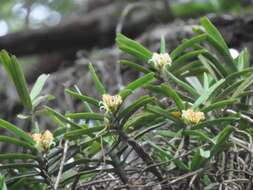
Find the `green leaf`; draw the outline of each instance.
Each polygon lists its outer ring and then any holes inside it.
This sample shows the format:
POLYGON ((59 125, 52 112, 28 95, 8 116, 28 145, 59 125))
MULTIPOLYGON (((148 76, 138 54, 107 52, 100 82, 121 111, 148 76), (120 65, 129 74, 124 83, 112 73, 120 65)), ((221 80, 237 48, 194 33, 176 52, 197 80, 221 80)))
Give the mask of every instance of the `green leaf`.
POLYGON ((24 106, 28 108, 32 108, 32 103, 28 90, 27 84, 25 79, 24 74, 20 66, 17 62, 17 60, 15 56, 13 56, 9 57, 8 53, 6 51, 2 50, 0 54, 0 60, 1 60, 8 75, 10 79, 13 83, 15 87, 20 99, 24 106))
POLYGON ((174 72, 175 71, 181 67, 188 63, 194 59, 196 59, 198 55, 205 53, 208 50, 202 49, 198 50, 197 50, 189 52, 186 53, 174 60, 173 61, 172 65, 169 68, 170 72, 174 72))
POLYGON ((249 63, 249 53, 246 47, 245 49, 242 50, 244 51, 241 51, 238 58, 237 65, 238 71, 242 71, 243 69, 248 68, 250 64, 249 63))
POLYGON ((232 98, 234 98, 241 94, 245 90, 251 85, 252 85, 253 81, 253 75, 251 75, 243 82, 242 82, 234 92, 232 95, 232 98))
POLYGON ((99 101, 91 97, 83 95, 80 94, 68 89, 65 89, 65 92, 71 96, 80 100, 88 103, 97 107, 99 107, 99 101))
POLYGON ((230 54, 228 47, 222 36, 218 30, 216 28, 210 21, 207 17, 202 17, 200 23, 201 21, 201 23, 208 35, 208 40, 221 54, 224 58, 227 64, 226 66, 230 69, 231 73, 232 72, 236 71, 236 67, 235 67, 233 59, 230 54))
POLYGON ((55 117, 61 121, 61 122, 69 124, 74 127, 78 128, 82 128, 83 127, 79 125, 67 118, 63 116, 63 115, 49 107, 45 106, 44 107, 48 114, 49 114, 55 117))
POLYGON ((174 60, 186 49, 193 46, 194 44, 199 43, 200 43, 206 40, 207 36, 206 34, 202 34, 197 36, 196 36, 190 39, 191 40, 186 40, 176 48, 172 51, 170 55, 171 55, 172 60, 174 60))
POLYGON ((34 144, 34 142, 30 136, 26 132, 14 125, 4 120, 0 119, 0 128, 3 128, 13 133, 22 139, 26 141, 31 144, 34 144))
POLYGON ((214 144, 214 142, 210 137, 209 139, 208 135, 203 132, 199 130, 185 130, 181 133, 184 135, 190 136, 191 137, 195 137, 193 136, 199 137, 199 139, 205 142, 209 142, 213 144, 214 144))
POLYGON ((160 42, 160 53, 166 53, 166 44, 164 36, 162 34, 160 42))
POLYGON ((5 180, 4 176, 1 175, 1 172, 0 174, 0 189, 3 190, 8 190, 6 184, 5 185, 5 180))
POLYGON ((198 57, 200 61, 203 65, 208 71, 215 80, 217 81, 219 76, 217 76, 219 75, 215 73, 218 73, 212 68, 216 68, 215 67, 212 63, 211 61, 210 61, 202 55, 199 55, 198 57))
POLYGON ((169 78, 173 80, 176 84, 184 89, 188 92, 195 97, 198 97, 199 95, 196 90, 189 85, 183 81, 174 76, 173 74, 166 69, 165 68, 165 73, 167 74, 169 78))
POLYGON ((185 106, 182 100, 175 90, 174 90, 167 84, 161 84, 161 87, 164 92, 166 95, 167 96, 172 98, 175 102, 175 103, 179 109, 180 110, 186 109, 185 108, 185 106))
POLYGON ((193 127, 192 129, 195 130, 204 129, 202 128, 207 127, 216 125, 221 128, 223 127, 221 126, 224 126, 228 124, 238 120, 240 119, 239 117, 231 116, 229 117, 221 117, 216 119, 210 120, 205 121, 198 124, 193 127))
POLYGON ((96 73, 94 68, 93 67, 91 63, 89 64, 89 68, 92 78, 93 82, 94 80, 95 86, 96 88, 101 95, 106 94, 106 91, 103 85, 99 79, 96 73))
POLYGON ((222 148, 222 145, 223 147, 225 141, 229 138, 230 134, 234 131, 234 128, 230 126, 228 126, 222 130, 215 138, 214 141, 215 139, 215 144, 211 149, 211 156, 213 156, 219 152, 222 148))
POLYGON ((8 153, 4 154, 0 154, 0 160, 26 160, 30 159, 35 160, 39 159, 37 157, 30 154, 18 153, 8 153))
POLYGON ((211 66, 213 67, 219 76, 223 78, 227 76, 230 72, 226 70, 226 67, 211 53, 207 51, 208 52, 203 53, 202 56, 203 56, 209 60, 212 64, 211 66))
POLYGON ((211 98, 212 95, 215 91, 216 90, 224 83, 225 79, 222 79, 220 80, 213 85, 213 86, 208 89, 208 91, 203 93, 195 102, 192 107, 193 109, 197 108, 202 104, 204 104, 207 100, 211 98))
POLYGON ((78 129, 72 130, 64 134, 64 138, 69 139, 75 140, 81 138, 83 138, 82 135, 92 136, 94 134, 92 133, 98 132, 104 129, 104 126, 101 126, 97 127, 93 127, 85 129, 78 129))
POLYGON ((29 149, 34 150, 32 151, 36 151, 36 148, 32 145, 26 142, 18 140, 14 138, 0 135, 0 142, 4 142, 9 144, 13 144, 19 146, 29 149))
POLYGON ((148 62, 149 60, 152 56, 152 52, 151 52, 139 43, 136 41, 130 39, 123 35, 124 34, 118 33, 116 38, 116 42, 120 49, 125 52, 130 54, 141 60, 148 62))
POLYGON ((132 92, 141 87, 151 82, 155 79, 154 77, 154 73, 149 73, 137 79, 129 84, 120 92, 119 91, 120 96, 124 99, 126 98, 125 92, 128 91, 132 92))
POLYGON ((173 115, 167 110, 160 108, 159 106, 147 105, 146 110, 151 111, 149 112, 155 113, 168 119, 177 123, 182 126, 184 125, 183 122, 173 115))
POLYGON ((147 141, 147 143, 151 145, 154 149, 164 155, 173 162, 174 162, 174 164, 182 170, 184 171, 188 171, 188 169, 187 165, 184 164, 184 162, 178 159, 173 157, 173 155, 172 155, 167 151, 164 150, 157 145, 150 141, 147 141))
POLYGON ((104 115, 99 113, 87 112, 83 112, 85 113, 71 113, 65 114, 65 118, 66 117, 73 119, 78 119, 93 120, 99 120, 103 121, 104 119, 104 115))
POLYGON ((137 128, 137 129, 142 127, 143 126, 148 122, 151 122, 155 120, 156 118, 157 120, 157 115, 152 113, 147 112, 143 112, 145 113, 137 114, 132 118, 128 120, 124 126, 125 129, 127 129, 131 127, 131 130, 137 128))
POLYGON ((228 48, 227 45, 219 31, 217 29, 210 21, 207 17, 202 17, 200 20, 200 21, 202 25, 205 29, 206 32, 214 39, 215 39, 215 41, 219 42, 219 43, 222 47, 227 49, 228 48))
POLYGON ((21 162, 23 163, 13 163, 0 165, 0 169, 14 169, 27 168, 31 168, 29 169, 34 168, 39 168, 39 165, 38 164, 30 163, 25 163, 21 162))
POLYGON ((36 97, 37 98, 38 97, 42 90, 45 84, 45 83, 49 77, 49 74, 43 74, 39 76, 34 85, 30 93, 31 100, 34 101, 36 97))
POLYGON ((151 72, 152 72, 152 71, 140 65, 130 61, 126 60, 120 60, 120 61, 119 63, 123 65, 126 65, 135 70, 142 73, 147 74, 151 72))
POLYGON ((227 99, 229 100, 224 100, 212 103, 212 104, 201 109, 202 112, 207 112, 212 111, 214 110, 223 108, 229 105, 233 105, 240 102, 239 101, 238 99, 227 99))
POLYGON ((149 103, 154 101, 154 98, 152 97, 147 96, 143 96, 141 97, 135 101, 130 105, 123 110, 119 112, 117 116, 116 117, 118 121, 122 120, 121 123, 122 127, 129 118, 133 114, 139 109, 149 103))

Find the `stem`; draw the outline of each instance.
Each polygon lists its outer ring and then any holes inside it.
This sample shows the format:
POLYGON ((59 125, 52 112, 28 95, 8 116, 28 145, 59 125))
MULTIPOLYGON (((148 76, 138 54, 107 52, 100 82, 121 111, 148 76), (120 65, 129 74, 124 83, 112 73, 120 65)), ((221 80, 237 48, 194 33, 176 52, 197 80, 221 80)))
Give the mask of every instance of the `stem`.
POLYGON ((59 185, 63 170, 63 168, 65 161, 68 149, 68 142, 70 141, 66 140, 64 145, 63 156, 61 161, 59 170, 56 180, 54 187, 55 190, 57 190, 59 185))
MULTIPOLYGON (((150 155, 146 153, 144 149, 134 140, 129 138, 128 136, 123 130, 119 129, 117 131, 121 139, 126 142, 133 148, 140 158, 144 161, 147 166, 149 166, 154 164, 153 160, 150 155)), ((162 181, 163 179, 163 177, 159 170, 154 166, 153 166, 149 168, 150 172, 153 173, 154 177, 155 175, 159 181, 162 181)))

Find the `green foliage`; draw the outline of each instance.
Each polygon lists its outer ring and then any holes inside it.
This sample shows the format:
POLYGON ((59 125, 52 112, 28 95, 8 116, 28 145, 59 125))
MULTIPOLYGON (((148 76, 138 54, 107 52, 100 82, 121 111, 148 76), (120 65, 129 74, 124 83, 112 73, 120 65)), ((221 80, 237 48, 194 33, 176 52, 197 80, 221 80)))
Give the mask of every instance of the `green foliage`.
MULTIPOLYGON (((252 110, 250 101, 253 69, 249 63, 249 56, 247 50, 243 50, 237 59, 233 59, 229 53, 228 47, 220 33, 206 17, 200 20, 204 30, 195 30, 196 34, 190 40, 184 40, 176 49, 171 52, 172 63, 166 61, 159 71, 150 63, 153 53, 139 43, 126 37, 122 34, 117 34, 116 43, 123 52, 137 58, 134 62, 130 60, 120 60, 120 63, 140 72, 144 75, 130 83, 114 96, 108 94, 91 63, 89 68, 95 87, 100 95, 98 99, 82 94, 75 85, 75 90, 65 89, 66 94, 85 104, 85 110, 73 113, 67 110, 63 114, 47 106, 39 106, 34 102, 40 98, 49 95, 41 95, 48 76, 44 75, 40 76, 29 94, 23 74, 15 59, 3 51, 1 55, 2 63, 9 77, 14 83, 21 101, 30 111, 27 118, 33 123, 31 131, 25 131, 15 125, 1 119, 0 127, 14 135, 0 135, 0 142, 8 143, 18 147, 20 152, 0 153, 0 169, 5 178, 0 177, 0 187, 4 188, 15 189, 22 187, 29 189, 77 189, 78 184, 85 184, 103 175, 113 174, 118 183, 125 184, 131 176, 129 168, 138 173, 144 173, 151 177, 151 182, 162 181, 170 176, 190 172, 195 172, 197 183, 204 188, 218 181, 212 173, 217 170, 222 173, 226 166, 233 171, 233 167, 241 164, 234 159, 229 166, 224 163, 228 159, 227 155, 239 150, 244 151, 241 159, 247 157, 247 152, 252 142, 252 121, 250 117, 252 110), (48 147, 42 151, 38 147, 38 141, 27 132, 34 132, 36 127, 40 128, 40 124, 36 119, 38 111, 42 111, 56 123, 57 127, 54 132, 54 142, 48 147), (144 88, 146 93, 133 100, 128 97, 131 93, 134 97, 135 91, 140 88, 144 88), (132 156, 136 162, 131 162, 132 156)), ((161 37, 160 53, 166 53, 165 39, 161 37)), ((242 189, 246 189, 246 185, 241 183, 242 189)), ((222 176, 229 180, 232 176, 222 176)), ((43 101, 39 103, 47 103, 43 101)))

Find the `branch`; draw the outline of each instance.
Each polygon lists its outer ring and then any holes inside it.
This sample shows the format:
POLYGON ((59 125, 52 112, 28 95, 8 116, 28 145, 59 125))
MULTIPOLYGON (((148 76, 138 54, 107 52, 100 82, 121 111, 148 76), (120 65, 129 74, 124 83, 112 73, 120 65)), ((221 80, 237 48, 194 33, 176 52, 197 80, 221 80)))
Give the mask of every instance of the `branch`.
POLYGON ((59 185, 63 170, 64 164, 66 159, 68 147, 68 142, 70 141, 66 140, 64 146, 63 154, 59 169, 59 171, 55 182, 54 189, 57 190, 59 185))

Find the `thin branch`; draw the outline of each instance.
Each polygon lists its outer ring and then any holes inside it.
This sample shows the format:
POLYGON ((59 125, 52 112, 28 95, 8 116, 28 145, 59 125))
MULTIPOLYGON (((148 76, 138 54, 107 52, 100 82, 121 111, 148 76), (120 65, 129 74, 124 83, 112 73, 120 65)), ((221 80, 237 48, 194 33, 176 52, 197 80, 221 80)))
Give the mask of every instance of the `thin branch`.
MULTIPOLYGON (((244 114, 240 113, 240 117, 245 120, 246 120, 251 123, 253 124, 253 119, 250 117, 244 114)), ((227 109, 226 112, 229 113, 236 114, 239 113, 231 109, 227 109)))
POLYGON ((67 154, 68 148, 68 142, 70 141, 66 140, 64 146, 63 155, 60 165, 58 174, 56 180, 54 187, 55 190, 59 189, 58 188, 61 177, 62 176, 63 168, 67 154))

